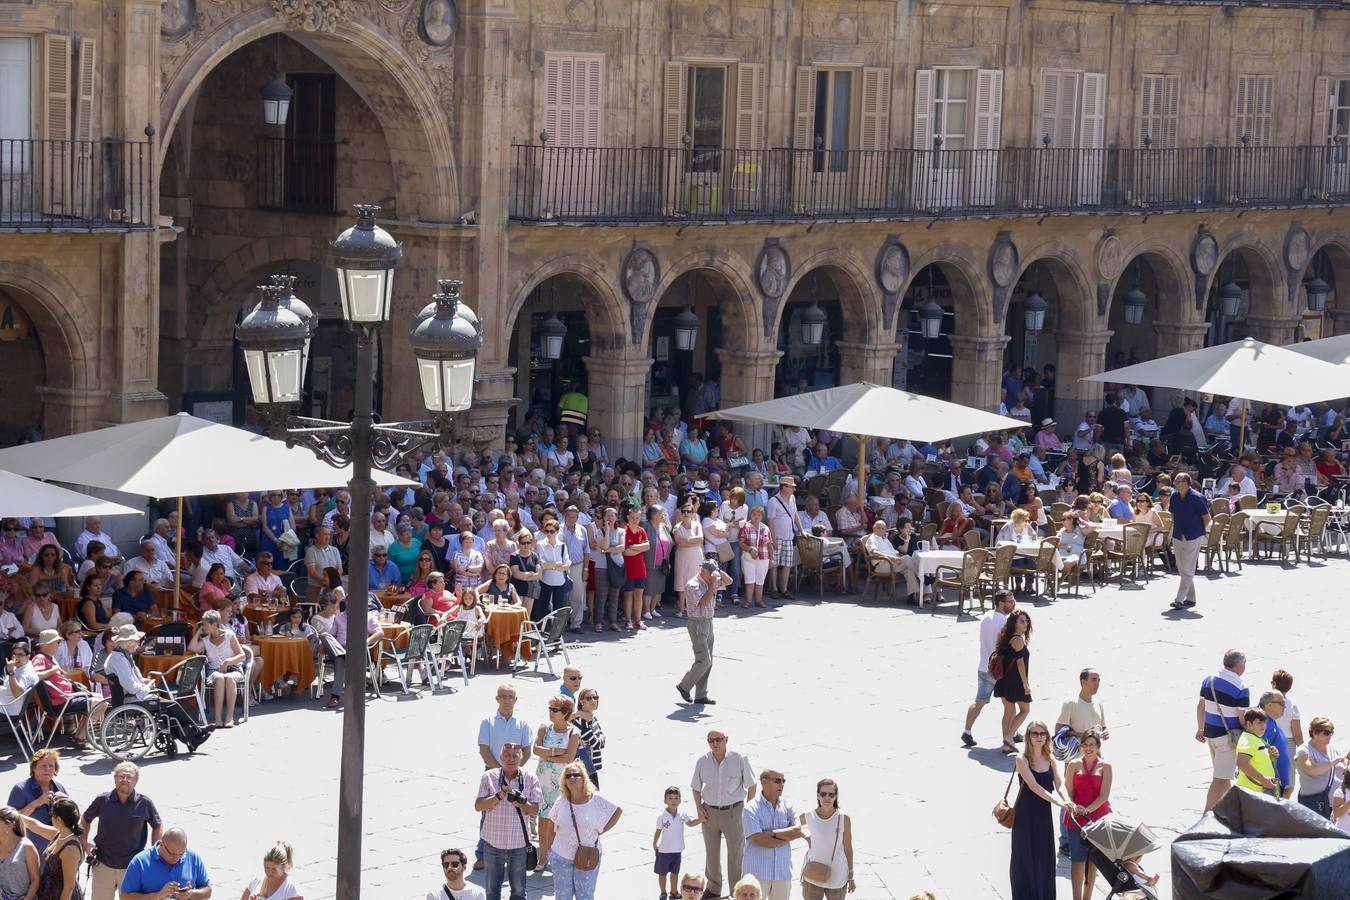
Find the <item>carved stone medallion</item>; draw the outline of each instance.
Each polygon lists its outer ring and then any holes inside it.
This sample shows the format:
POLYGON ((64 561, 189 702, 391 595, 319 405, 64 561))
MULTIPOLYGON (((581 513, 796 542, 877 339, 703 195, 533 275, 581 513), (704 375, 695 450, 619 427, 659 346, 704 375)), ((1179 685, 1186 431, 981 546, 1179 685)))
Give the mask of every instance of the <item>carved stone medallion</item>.
POLYGON ((1017 274, 1019 263, 1019 256, 1018 251, 1010 236, 1007 232, 1000 232, 996 241, 990 251, 988 268, 991 280, 997 287, 1004 288, 1010 287, 1017 274))
POLYGON ((1311 257, 1311 244, 1309 234, 1298 222, 1294 222, 1291 226, 1285 241, 1285 262, 1291 271, 1301 271, 1311 257))
POLYGON ((879 285, 885 294, 897 294, 902 289, 910 273, 910 260, 908 252, 904 245, 893 238, 882 246, 876 265, 876 277, 879 285))
POLYGON ((161 7, 161 37, 172 40, 182 37, 193 29, 195 22, 195 0, 162 0, 161 7))
POLYGON ((758 285, 763 295, 767 298, 776 300, 782 296, 786 289, 790 270, 790 262, 786 250, 774 239, 768 239, 757 261, 755 272, 758 285))
POLYGON ((1201 277, 1207 277, 1216 269, 1218 262, 1218 248, 1217 241, 1213 234, 1206 229, 1202 229, 1196 236, 1193 242, 1191 250, 1191 264, 1194 272, 1201 277))
POLYGON ((457 11, 453 0, 423 0, 419 23, 419 32, 422 39, 432 46, 440 47, 449 45, 453 41, 458 25, 457 11))
POLYGON ((275 13, 292 27, 301 30, 311 32, 334 32, 339 25, 350 23, 357 4, 355 0, 270 0, 275 13))
POLYGON ((1121 272, 1124 261, 1124 253, 1122 243, 1112 230, 1108 230, 1099 241, 1096 256, 1096 261, 1099 277, 1105 281, 1114 280, 1121 272))
POLYGON ((631 302, 637 304, 646 304, 654 299, 659 276, 659 264, 653 252, 640 243, 636 243, 625 258, 622 265, 622 288, 631 302))

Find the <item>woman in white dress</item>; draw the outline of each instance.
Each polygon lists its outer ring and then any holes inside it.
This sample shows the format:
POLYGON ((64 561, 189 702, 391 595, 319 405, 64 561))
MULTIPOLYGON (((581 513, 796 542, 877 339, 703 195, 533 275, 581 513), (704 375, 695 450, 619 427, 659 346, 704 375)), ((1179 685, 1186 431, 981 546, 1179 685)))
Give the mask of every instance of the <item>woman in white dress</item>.
POLYGON ((799 816, 808 844, 802 875, 802 900, 844 900, 846 893, 854 889, 851 820, 838 809, 838 784, 827 777, 816 784, 817 807, 799 816))

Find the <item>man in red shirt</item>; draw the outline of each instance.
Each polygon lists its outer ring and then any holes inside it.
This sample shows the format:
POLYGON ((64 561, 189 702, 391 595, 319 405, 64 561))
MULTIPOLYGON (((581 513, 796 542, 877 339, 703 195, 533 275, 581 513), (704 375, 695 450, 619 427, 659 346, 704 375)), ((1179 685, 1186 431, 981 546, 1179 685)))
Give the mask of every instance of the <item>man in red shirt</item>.
POLYGON ((53 707, 67 715, 75 716, 76 732, 74 742, 79 746, 83 746, 84 722, 88 709, 88 696, 82 692, 78 692, 52 656, 61 640, 60 634, 52 628, 41 631, 35 642, 37 651, 31 659, 31 663, 53 707))

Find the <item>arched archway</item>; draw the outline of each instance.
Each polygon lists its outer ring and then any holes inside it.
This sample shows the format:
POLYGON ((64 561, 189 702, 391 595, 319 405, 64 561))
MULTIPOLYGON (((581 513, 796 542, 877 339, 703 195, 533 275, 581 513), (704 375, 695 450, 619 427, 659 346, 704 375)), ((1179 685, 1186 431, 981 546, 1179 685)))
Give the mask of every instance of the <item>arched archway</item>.
POLYGON ((1257 244, 1235 244, 1225 250, 1209 282, 1203 318, 1209 327, 1205 335, 1204 346, 1212 346, 1251 336, 1270 343, 1284 344, 1292 340, 1297 321, 1286 294, 1286 288, 1279 275, 1280 267, 1273 254, 1264 246, 1257 244), (1236 297, 1236 302, 1224 300, 1229 296, 1236 297))
POLYGON ((1006 306, 1003 328, 1009 340, 1004 349, 1003 399, 1011 417, 1022 419, 1035 428, 1046 418, 1055 418, 1059 391, 1059 369, 1067 364, 1064 396, 1076 400, 1081 397, 1078 378, 1087 373, 1079 370, 1100 365, 1101 342, 1095 334, 1095 316, 1086 279, 1076 261, 1068 254, 1052 252, 1029 259, 1013 286, 1006 306))
POLYGON ((1314 339, 1350 332, 1350 239, 1343 243, 1332 240, 1315 249, 1301 274, 1298 293, 1299 308, 1303 315, 1302 337, 1314 339), (1308 304, 1310 286, 1315 280, 1320 281, 1319 290, 1325 290, 1324 308, 1320 311, 1311 310, 1308 304))
POLYGON ((916 262, 913 274, 902 296, 896 315, 895 339, 899 364, 895 367, 893 382, 896 387, 941 399, 952 399, 955 378, 954 363, 956 336, 980 331, 975 276, 956 260, 916 262), (930 301, 942 311, 937 337, 927 337, 924 324, 925 313, 930 301))
POLYGON ((1151 246, 1138 249, 1116 279, 1107 311, 1107 325, 1111 335, 1106 351, 1106 368, 1117 368, 1135 361, 1145 361, 1172 352, 1174 348, 1159 344, 1158 326, 1162 324, 1172 325, 1194 321, 1195 311, 1193 278, 1183 263, 1164 248, 1151 246), (1126 307, 1126 296, 1137 289, 1144 296, 1145 304, 1136 322, 1129 322, 1126 307))

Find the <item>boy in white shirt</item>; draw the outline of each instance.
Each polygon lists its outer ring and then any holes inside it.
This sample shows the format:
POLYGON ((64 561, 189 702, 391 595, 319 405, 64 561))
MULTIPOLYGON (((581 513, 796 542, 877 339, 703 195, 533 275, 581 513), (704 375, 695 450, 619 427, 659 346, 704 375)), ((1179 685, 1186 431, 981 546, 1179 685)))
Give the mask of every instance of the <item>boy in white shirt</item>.
POLYGON ((680 870, 684 845, 684 828, 703 824, 701 818, 691 818, 680 810, 681 792, 678 787, 670 786, 664 792, 665 808, 657 817, 653 843, 655 854, 655 871, 662 897, 679 898, 680 870))

